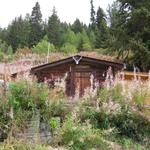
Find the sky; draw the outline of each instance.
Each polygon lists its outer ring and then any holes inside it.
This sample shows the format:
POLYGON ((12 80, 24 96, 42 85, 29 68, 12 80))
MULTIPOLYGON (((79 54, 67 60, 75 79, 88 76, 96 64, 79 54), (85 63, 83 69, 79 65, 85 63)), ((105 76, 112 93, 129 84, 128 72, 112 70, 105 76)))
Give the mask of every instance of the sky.
MULTIPOLYGON (((0 27, 2 27, 3 28, 8 26, 14 18, 19 16, 21 15, 24 17, 26 13, 27 13, 31 14, 32 10, 32 8, 36 5, 34 4, 38 1, 40 4, 43 20, 47 20, 50 15, 52 14, 52 10, 54 6, 55 6, 57 13, 57 14, 62 22, 72 23, 74 22, 76 18, 78 18, 84 23, 89 24, 90 18, 90 0, 1 0, 0 5, 0 27)), ((113 4, 111 3, 115 0, 93 0, 93 1, 95 9, 96 11, 98 7, 99 6, 105 10, 105 12, 109 4, 113 4)))

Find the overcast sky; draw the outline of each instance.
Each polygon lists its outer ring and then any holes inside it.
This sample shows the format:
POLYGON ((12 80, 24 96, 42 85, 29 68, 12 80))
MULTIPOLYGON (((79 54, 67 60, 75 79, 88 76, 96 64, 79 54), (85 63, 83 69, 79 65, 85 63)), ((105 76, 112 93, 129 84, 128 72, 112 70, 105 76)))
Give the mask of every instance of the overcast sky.
MULTIPOLYGON (((19 16, 21 15, 24 17, 26 13, 27 13, 31 14, 32 10, 32 9, 37 1, 40 3, 42 15, 43 15, 43 20, 47 19, 49 15, 50 16, 51 15, 53 6, 55 6, 59 17, 62 22, 66 21, 68 23, 73 23, 76 18, 78 18, 83 22, 87 24, 89 23, 90 13, 90 0, 1 0, 0 5, 0 27, 7 27, 7 26, 14 18, 19 16)), ((115 0, 93 0, 95 9, 96 10, 98 6, 102 7, 105 11, 107 8, 108 4, 110 4, 115 0)))

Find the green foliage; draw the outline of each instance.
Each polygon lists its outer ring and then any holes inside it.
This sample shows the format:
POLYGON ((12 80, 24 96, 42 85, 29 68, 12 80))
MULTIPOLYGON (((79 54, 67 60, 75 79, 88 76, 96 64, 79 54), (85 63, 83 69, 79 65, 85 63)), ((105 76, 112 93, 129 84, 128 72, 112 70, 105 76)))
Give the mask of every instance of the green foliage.
POLYGON ((81 33, 82 32, 84 27, 83 24, 84 23, 81 23, 79 19, 76 19, 72 25, 71 28, 72 29, 74 33, 81 33))
POLYGON ((65 43, 61 48, 60 51, 66 53, 66 54, 71 53, 77 53, 77 50, 75 46, 69 43, 65 43))
POLYGON ((12 122, 12 131, 12 132, 15 136, 16 132, 24 132, 28 125, 28 121, 30 117, 31 119, 33 115, 33 112, 29 110, 23 110, 22 108, 18 108, 17 111, 14 112, 14 114, 12 122), (15 130, 13 127, 13 126, 15 126, 15 130))
POLYGON ((68 117, 64 123, 63 124, 61 134, 61 144, 66 145, 70 148, 68 149, 76 149, 80 150, 85 149, 99 148, 104 149, 108 149, 108 145, 104 140, 100 130, 93 129, 91 125, 88 122, 81 124, 76 120, 75 121, 72 117, 68 117))
POLYGON ((149 20, 150 12, 149 10, 150 4, 148 0, 140 1, 135 2, 134 0, 118 0, 119 4, 115 3, 113 5, 110 12, 111 24, 111 29, 110 27, 111 32, 111 36, 110 37, 112 36, 114 40, 111 41, 113 49, 114 49, 118 51, 118 57, 122 57, 124 59, 128 60, 132 60, 131 63, 133 63, 139 67, 143 70, 147 70, 149 67, 149 47, 149 38, 148 38, 150 34, 150 22, 149 20), (130 58, 130 54, 132 51, 133 57, 130 58))
POLYGON ((91 0, 90 3, 91 7, 90 16, 91 26, 92 30, 95 30, 96 25, 95 12, 93 2, 93 0, 91 0))
POLYGON ((0 61, 2 61, 4 57, 4 53, 0 50, 0 61))
POLYGON ((13 53, 13 51, 12 46, 9 46, 7 52, 8 55, 12 55, 13 53))
POLYGON ((48 118, 59 116, 63 119, 64 119, 66 115, 69 111, 68 107, 66 107, 66 104, 64 99, 50 99, 50 100, 47 105, 47 109, 41 111, 44 111, 40 113, 44 114, 43 115, 44 120, 45 119, 50 119, 48 118))
POLYGON ((106 48, 107 46, 108 33, 108 29, 106 19, 106 15, 104 13, 103 9, 99 7, 97 11, 96 22, 96 38, 95 47, 98 48, 106 48))
POLYGON ((58 126, 58 120, 54 117, 52 117, 49 122, 50 126, 53 130, 57 128, 58 126))
POLYGON ((125 99, 122 94, 122 86, 118 84, 119 85, 117 85, 113 87, 109 88, 103 87, 105 88, 100 89, 99 94, 99 98, 100 102, 108 102, 109 100, 113 100, 115 102, 123 103, 125 99))
POLYGON ((10 130, 11 124, 11 119, 9 115, 9 105, 7 100, 3 100, 5 99, 2 97, 0 97, 0 142, 2 142, 6 137, 7 139, 8 134, 10 130))
POLYGON ((35 53, 41 54, 44 53, 48 53, 48 48, 49 50, 49 52, 55 52, 56 50, 55 51, 55 46, 47 41, 46 39, 45 41, 45 38, 39 42, 36 46, 33 46, 32 51, 35 53))
POLYGON ((29 39, 30 33, 30 27, 29 20, 25 19, 27 18, 23 19, 21 16, 17 18, 16 17, 8 27, 8 44, 12 46, 12 47, 15 52, 18 47, 24 48, 22 47, 28 46, 29 39))
POLYGON ((9 89, 10 93, 8 98, 11 106, 13 107, 15 111, 16 111, 21 108, 23 110, 32 110, 42 108, 45 106, 45 102, 48 95, 48 91, 47 87, 43 84, 39 84, 35 82, 34 83, 26 81, 17 81, 19 82, 12 83, 10 84, 9 89))
POLYGON ((88 35, 91 45, 91 48, 95 48, 96 36, 94 32, 92 31, 90 31, 90 33, 88 35))
MULTIPOLYGON (((57 145, 62 145, 70 149, 78 149, 76 150, 85 149, 109 149, 111 145, 109 143, 119 144, 121 146, 125 149, 131 148, 138 149, 148 149, 150 146, 150 123, 148 119, 144 116, 143 112, 140 112, 136 104, 129 104, 123 96, 122 93, 122 89, 120 84, 114 86, 108 89, 104 88, 99 90, 99 95, 93 99, 87 100, 83 99, 81 102, 73 104, 68 104, 66 98, 62 89, 48 89, 46 85, 40 84, 35 82, 23 81, 14 82, 9 84, 9 89, 4 95, 0 95, 0 132, 2 137, 6 138, 11 130, 11 135, 13 135, 17 132, 23 132, 27 128, 29 119, 34 117, 34 112, 39 110, 40 114, 40 120, 47 122, 50 125, 53 136, 52 144, 57 145), (13 118, 11 113, 13 107, 13 118)), ((12 141, 10 145, 4 144, 0 147, 9 147, 27 149, 33 148, 33 145, 28 145, 21 143, 14 143, 12 141)), ((134 99, 134 94, 142 93, 145 97, 145 93, 147 90, 144 86, 141 91, 135 91, 135 93, 131 93, 134 99)), ((143 96, 139 96, 139 99, 143 99, 143 96)))
POLYGON ((116 142, 117 142, 122 145, 122 148, 125 149, 129 149, 140 150, 144 150, 142 149, 147 150, 150 149, 145 147, 143 149, 143 146, 129 138, 125 137, 123 138, 117 138, 116 142))
POLYGON ((149 146, 150 145, 149 141, 150 137, 150 123, 147 119, 143 117, 139 114, 137 112, 133 112, 131 108, 127 106, 123 106, 125 107, 122 107, 121 111, 116 114, 112 116, 111 121, 113 126, 114 126, 118 129, 120 137, 121 136, 125 136, 130 138, 137 142, 140 142, 141 144, 145 144, 145 146, 149 146))
POLYGON ((68 29, 62 36, 62 44, 68 43, 76 47, 80 44, 78 44, 78 39, 76 38, 78 38, 74 32, 70 29, 68 29))
POLYGON ((122 94, 123 89, 122 91, 122 86, 119 84, 116 85, 116 86, 111 89, 111 92, 112 100, 120 103, 124 103, 125 101, 125 99, 122 94))
POLYGON ((78 115, 80 116, 78 116, 81 120, 82 123, 87 121, 88 120, 91 125, 95 128, 98 128, 103 130, 104 129, 108 129, 110 127, 109 116, 107 112, 101 108, 101 111, 97 110, 93 107, 82 105, 81 105, 79 109, 79 113, 80 112, 78 115))
POLYGON ((4 53, 6 53, 8 49, 8 46, 6 42, 1 40, 0 38, 0 51, 4 53))
POLYGON ((110 96, 110 92, 109 89, 108 89, 104 87, 105 88, 102 88, 99 92, 100 103, 101 102, 107 102, 110 98, 111 94, 110 96))
POLYGON ((42 18, 42 14, 40 8, 40 6, 38 2, 37 1, 34 7, 33 6, 31 17, 29 18, 31 30, 30 32, 29 45, 31 48, 34 44, 35 45, 42 39, 43 35, 43 29, 42 18))
POLYGON ((133 100, 138 107, 143 107, 144 105, 145 100, 148 98, 149 94, 148 90, 143 87, 141 88, 139 88, 134 91, 133 96, 133 100))
POLYGON ((91 50, 92 47, 91 44, 90 40, 85 30, 83 30, 83 32, 81 34, 81 49, 84 50, 91 50))
POLYGON ((59 45, 60 47, 60 38, 61 40, 60 33, 60 21, 57 15, 57 13, 55 9, 55 8, 54 6, 52 14, 49 18, 48 22, 47 33, 50 43, 51 43, 58 47, 59 45))

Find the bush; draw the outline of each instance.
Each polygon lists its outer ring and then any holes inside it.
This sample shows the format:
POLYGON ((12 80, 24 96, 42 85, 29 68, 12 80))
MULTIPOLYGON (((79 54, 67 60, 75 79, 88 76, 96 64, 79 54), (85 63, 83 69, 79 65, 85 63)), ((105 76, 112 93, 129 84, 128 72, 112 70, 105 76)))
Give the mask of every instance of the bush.
POLYGON ((74 149, 78 150, 87 149, 97 148, 106 149, 104 150, 108 149, 108 145, 104 140, 100 130, 96 129, 93 129, 91 124, 88 122, 83 123, 83 124, 78 122, 78 121, 73 119, 73 117, 68 117, 63 124, 61 134, 61 144, 66 145, 70 148, 68 149, 74 149))
POLYGON ((10 93, 8 97, 10 104, 14 109, 15 110, 17 110, 21 108, 23 110, 33 110, 45 107, 45 102, 48 96, 48 90, 47 86, 41 83, 40 84, 36 82, 31 82, 23 80, 21 81, 19 81, 11 83, 9 87, 9 91, 10 93))
POLYGON ((150 122, 146 118, 141 115, 140 114, 136 105, 130 105, 126 99, 126 97, 122 95, 122 90, 119 85, 116 86, 108 89, 106 88, 100 89, 99 100, 100 100, 99 109, 95 109, 95 107, 91 106, 86 107, 88 106, 81 105, 79 108, 77 117, 82 120, 81 121, 82 123, 87 121, 88 119, 91 124, 92 124, 94 128, 97 128, 101 130, 108 130, 114 129, 118 132, 114 133, 117 137, 121 138, 126 137, 133 140, 133 142, 137 143, 142 144, 148 147, 149 146, 150 146, 149 140, 150 142, 150 122))
POLYGON ((50 52, 55 52, 56 50, 54 45, 50 43, 44 38, 44 39, 40 41, 37 45, 32 48, 32 52, 34 53, 43 54, 41 53, 46 53, 47 55, 48 51, 48 48, 50 52))
POLYGON ((79 110, 78 114, 80 115, 78 116, 81 120, 81 122, 86 122, 88 119, 90 123, 90 125, 91 123, 94 128, 98 128, 102 130, 107 129, 111 126, 110 118, 110 114, 106 111, 101 108, 99 109, 101 110, 96 110, 95 107, 90 107, 82 106, 79 110))
POLYGON ((132 109, 128 107, 124 106, 125 107, 122 107, 121 111, 113 115, 112 116, 110 119, 111 125, 112 127, 116 127, 118 129, 119 133, 120 136, 124 136, 133 139, 135 141, 139 142, 143 144, 148 145, 150 146, 150 122, 145 118, 136 112, 132 111, 132 109))
POLYGON ((67 107, 65 101, 67 100, 61 99, 50 99, 48 103, 47 104, 47 108, 41 112, 44 119, 48 120, 52 117, 56 117, 58 116, 62 118, 60 119, 64 119, 67 113, 69 113, 69 108, 67 107))

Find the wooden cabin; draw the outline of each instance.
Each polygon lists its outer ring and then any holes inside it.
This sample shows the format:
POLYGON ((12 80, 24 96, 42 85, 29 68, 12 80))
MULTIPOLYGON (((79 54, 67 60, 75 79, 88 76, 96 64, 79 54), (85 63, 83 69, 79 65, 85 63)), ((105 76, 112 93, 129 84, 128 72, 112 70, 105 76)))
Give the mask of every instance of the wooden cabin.
POLYGON ((79 55, 75 55, 67 58, 52 62, 41 65, 31 68, 31 74, 35 75, 37 78, 39 82, 43 82, 47 80, 50 86, 54 85, 54 81, 58 79, 63 78, 67 73, 67 76, 65 80, 66 88, 66 92, 67 96, 72 97, 75 95, 75 92, 78 87, 80 93, 80 96, 84 94, 84 90, 89 87, 91 86, 91 79, 93 80, 92 83, 96 82, 100 85, 104 82, 108 68, 111 67, 114 75, 117 71, 122 69, 123 65, 122 63, 110 61, 108 60, 96 59, 96 58, 79 55), (93 76, 92 78, 90 77, 93 76))

